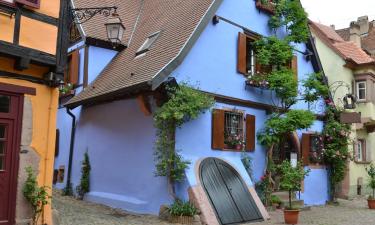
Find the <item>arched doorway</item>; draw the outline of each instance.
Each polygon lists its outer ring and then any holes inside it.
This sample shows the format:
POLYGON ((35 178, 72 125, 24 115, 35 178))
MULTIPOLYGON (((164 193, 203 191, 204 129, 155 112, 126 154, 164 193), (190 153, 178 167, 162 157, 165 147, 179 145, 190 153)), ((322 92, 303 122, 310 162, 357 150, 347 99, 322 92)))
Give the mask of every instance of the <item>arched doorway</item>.
POLYGON ((203 187, 209 199, 219 221, 222 225, 249 222, 262 221, 263 218, 258 208, 247 187, 236 170, 227 163, 222 160, 215 158, 208 158, 203 160, 200 166, 200 176, 203 187))

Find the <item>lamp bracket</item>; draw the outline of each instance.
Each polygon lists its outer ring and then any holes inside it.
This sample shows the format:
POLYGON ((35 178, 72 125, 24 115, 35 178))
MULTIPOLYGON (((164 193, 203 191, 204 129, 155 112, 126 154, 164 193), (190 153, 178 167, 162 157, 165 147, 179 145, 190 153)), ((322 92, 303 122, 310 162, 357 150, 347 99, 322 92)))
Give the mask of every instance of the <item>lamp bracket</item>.
POLYGON ((77 24, 82 24, 88 21, 92 18, 97 15, 103 15, 104 17, 108 17, 117 11, 117 7, 116 6, 113 6, 109 7, 102 7, 82 8, 77 8, 71 9, 71 12, 73 20, 77 24))

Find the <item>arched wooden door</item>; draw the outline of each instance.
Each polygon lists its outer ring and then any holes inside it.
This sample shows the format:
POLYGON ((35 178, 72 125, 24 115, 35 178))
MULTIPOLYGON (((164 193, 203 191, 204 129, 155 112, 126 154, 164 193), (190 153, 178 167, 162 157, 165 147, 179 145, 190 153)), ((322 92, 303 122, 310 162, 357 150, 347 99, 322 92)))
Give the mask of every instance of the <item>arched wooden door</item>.
POLYGON ((220 223, 224 225, 229 224, 234 224, 259 221, 263 220, 261 213, 259 212, 258 208, 247 187, 233 167, 221 160, 216 158, 206 158, 201 164, 200 168, 201 182, 215 211, 220 223))

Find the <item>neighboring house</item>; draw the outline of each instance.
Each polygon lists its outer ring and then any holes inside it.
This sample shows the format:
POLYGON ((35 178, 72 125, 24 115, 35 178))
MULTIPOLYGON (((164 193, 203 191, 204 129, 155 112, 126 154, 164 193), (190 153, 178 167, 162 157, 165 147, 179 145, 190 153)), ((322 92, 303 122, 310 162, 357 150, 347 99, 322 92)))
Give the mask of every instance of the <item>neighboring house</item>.
MULTIPOLYGON (((56 119, 59 92, 57 86, 59 79, 63 79, 64 60, 60 57, 65 54, 66 49, 62 50, 63 45, 61 42, 63 35, 64 20, 60 20, 63 16, 67 9, 67 1, 51 0, 0 0, 0 224, 8 225, 21 224, 29 224, 31 217, 31 208, 23 196, 22 190, 26 177, 25 168, 30 166, 34 169, 39 185, 52 187, 52 179, 54 158, 56 119)), ((44 224, 52 224, 51 213, 51 204, 48 204, 40 220, 44 224)), ((49 195, 52 189, 48 189, 49 195)))
MULTIPOLYGON (((197 119, 184 125, 176 131, 176 147, 185 159, 192 162, 186 173, 186 181, 177 185, 176 190, 179 198, 194 200, 202 211, 202 220, 211 225, 219 223, 216 217, 224 224, 259 220, 268 216, 254 189, 254 183, 259 181, 265 170, 266 149, 256 141, 256 132, 262 129, 272 107, 271 92, 245 85, 247 76, 257 73, 256 57, 251 50, 251 43, 262 35, 272 35, 268 23, 269 15, 256 7, 256 1, 239 0, 235 2, 228 0, 178 0, 174 1, 154 0, 124 0, 118 2, 118 12, 126 28, 122 42, 127 48, 116 51, 108 43, 103 19, 96 17, 78 27, 83 39, 71 47, 71 66, 76 90, 61 98, 61 102, 69 109, 61 108, 58 113, 59 151, 55 161, 56 177, 56 188, 65 188, 69 180, 74 188, 80 183, 80 166, 85 150, 89 153, 91 164, 91 191, 84 197, 88 200, 136 212, 157 214, 161 205, 171 203, 166 177, 155 177, 154 144, 156 137, 152 114, 160 101, 166 82, 198 84, 200 89, 215 97, 216 103, 212 113, 208 111, 197 119), (246 137, 246 154, 253 159, 253 180, 248 174, 241 160, 242 152, 228 147, 224 143, 225 130, 246 137), (239 195, 229 196, 228 182, 236 182, 236 188, 230 191, 239 191, 239 195), (240 212, 231 203, 244 200, 244 211, 240 212), (212 182, 218 182, 217 189, 210 189, 210 175, 215 178, 212 182), (217 202, 219 198, 228 203, 224 208, 217 202), (220 180, 217 173, 228 174, 224 180, 220 180), (234 215, 233 220, 227 220, 230 213, 234 215), (69 160, 72 169, 69 177, 69 160), (246 211, 253 215, 242 215, 246 211), (229 176, 236 179, 227 180, 229 176)), ((301 196, 307 205, 325 204, 328 197, 328 181, 326 167, 313 164, 311 174, 306 178, 301 196)), ((309 144, 313 134, 322 130, 323 122, 317 119, 311 129, 294 132, 279 152, 278 161, 288 159, 295 155, 299 158, 313 149, 309 144), (302 135, 305 140, 300 144, 302 135)), ((297 45, 294 59, 291 66, 301 80, 314 71, 319 71, 317 59, 312 55, 312 43, 297 45)), ((106 6, 102 1, 74 0, 74 7, 106 6)), ((307 103, 300 101, 295 108, 308 109, 307 103)), ((318 115, 323 111, 315 110, 318 115)))
POLYGON ((335 31, 332 27, 327 26, 311 21, 310 26, 315 40, 315 44, 320 57, 325 74, 327 76, 334 100, 336 106, 343 108, 344 98, 347 94, 353 94, 357 99, 356 108, 348 111, 361 113, 361 121, 352 125, 352 133, 351 137, 355 143, 349 147, 353 150, 354 161, 349 162, 349 170, 345 179, 342 184, 341 193, 342 197, 353 197, 357 195, 362 195, 369 194, 370 189, 366 186, 367 178, 367 174, 364 168, 372 161, 372 157, 375 153, 375 151, 372 147, 375 142, 374 128, 375 124, 375 113, 374 109, 375 99, 374 85, 375 79, 375 60, 353 42, 342 39, 335 31))
POLYGON ((352 41, 355 43, 373 57, 375 56, 375 21, 369 21, 368 16, 362 16, 357 19, 357 21, 350 22, 350 26, 351 27, 342 29, 336 30, 337 34, 338 34, 346 41, 352 41))

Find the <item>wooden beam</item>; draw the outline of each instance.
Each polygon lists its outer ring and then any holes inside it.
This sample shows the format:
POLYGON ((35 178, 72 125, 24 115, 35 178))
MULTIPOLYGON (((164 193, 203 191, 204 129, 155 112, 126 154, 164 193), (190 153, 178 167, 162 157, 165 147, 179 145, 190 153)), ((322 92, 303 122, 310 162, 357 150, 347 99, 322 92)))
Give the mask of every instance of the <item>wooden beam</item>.
POLYGON ((1 71, 0 69, 0 77, 16 79, 24 80, 35 83, 42 84, 46 84, 46 83, 43 79, 39 78, 29 75, 25 75, 13 73, 6 71, 1 71))
POLYGON ((16 45, 4 41, 0 41, 0 54, 6 55, 8 56, 12 56, 16 58, 28 57, 32 61, 43 65, 52 66, 56 66, 56 57, 53 55, 46 53, 33 49, 16 45))
POLYGON ((88 85, 88 75, 89 59, 89 46, 85 45, 84 50, 84 63, 83 80, 83 88, 86 88, 88 85))
POLYGON ((46 23, 47 23, 54 26, 58 26, 59 24, 59 19, 54 17, 49 16, 26 8, 20 7, 17 8, 21 11, 22 16, 23 16, 36 20, 46 23))
POLYGON ((138 94, 137 101, 139 106, 141 110, 145 116, 149 116, 152 115, 151 107, 147 96, 144 94, 140 94, 139 96, 138 94))
POLYGON ((22 86, 9 84, 4 83, 0 83, 0 91, 4 91, 14 93, 21 94, 36 95, 36 89, 34 88, 22 86))

